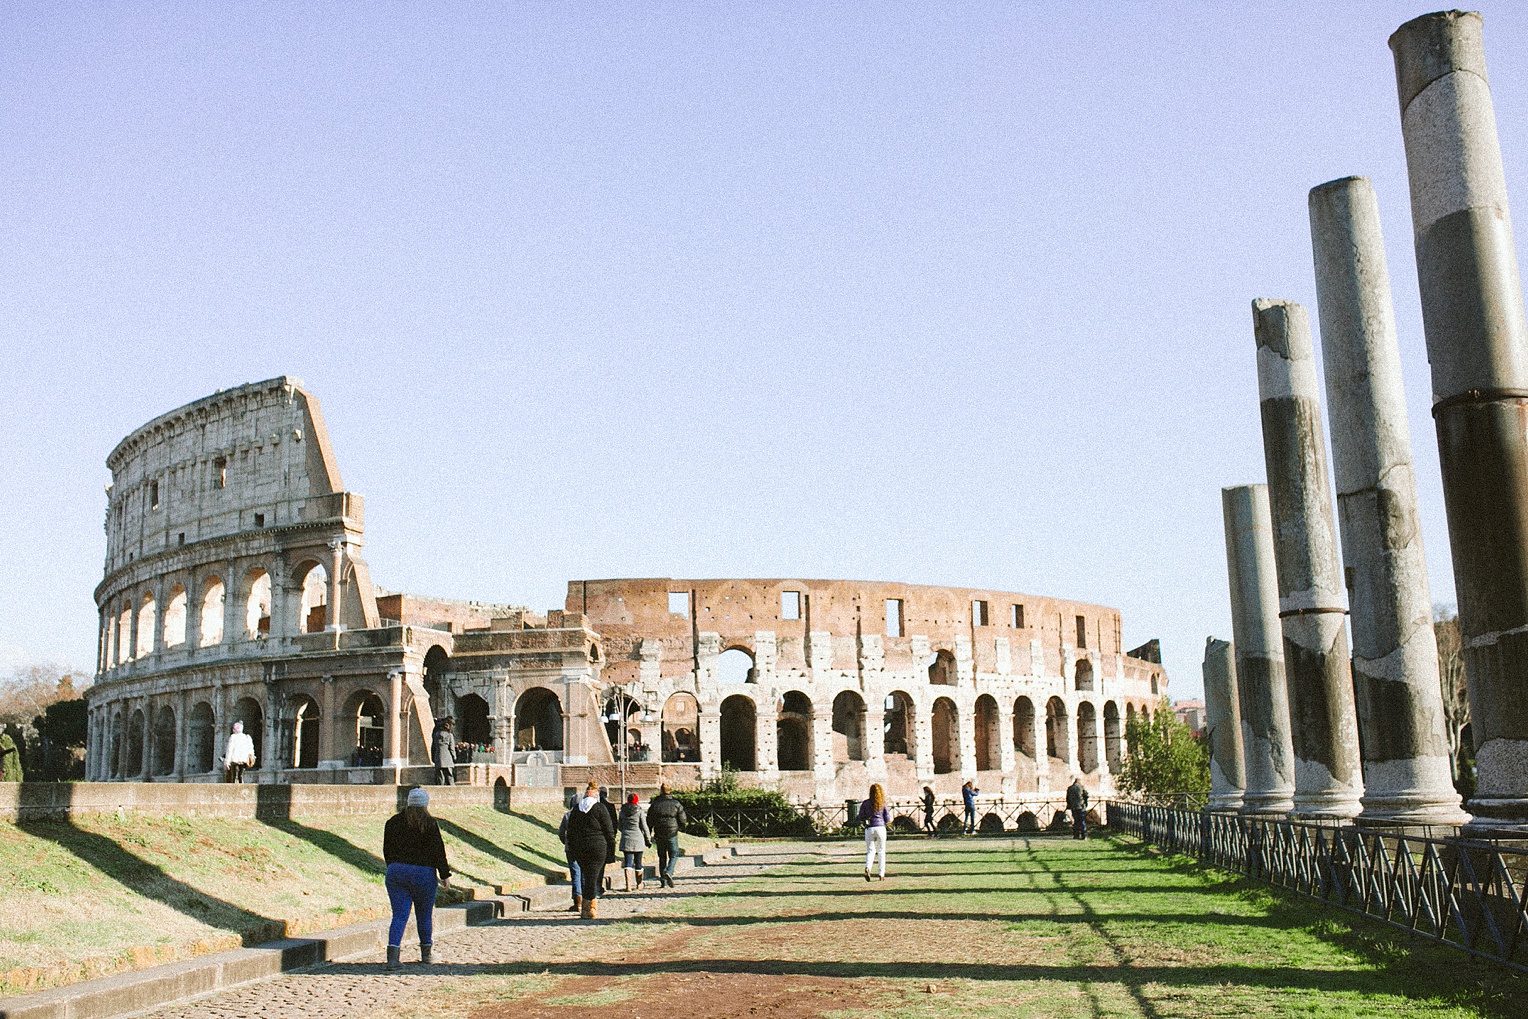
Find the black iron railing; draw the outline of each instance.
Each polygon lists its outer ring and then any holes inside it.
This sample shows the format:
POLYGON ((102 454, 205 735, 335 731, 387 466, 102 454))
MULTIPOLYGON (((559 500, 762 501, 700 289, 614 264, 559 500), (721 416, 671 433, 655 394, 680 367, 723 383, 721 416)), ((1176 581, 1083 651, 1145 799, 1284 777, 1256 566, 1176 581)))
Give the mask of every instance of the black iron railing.
POLYGON ((1132 835, 1165 849, 1192 855, 1205 862, 1301 894, 1528 973, 1528 849, 1493 840, 1417 837, 1374 829, 1257 818, 1135 803, 1109 802, 1107 807, 1110 829, 1132 835))

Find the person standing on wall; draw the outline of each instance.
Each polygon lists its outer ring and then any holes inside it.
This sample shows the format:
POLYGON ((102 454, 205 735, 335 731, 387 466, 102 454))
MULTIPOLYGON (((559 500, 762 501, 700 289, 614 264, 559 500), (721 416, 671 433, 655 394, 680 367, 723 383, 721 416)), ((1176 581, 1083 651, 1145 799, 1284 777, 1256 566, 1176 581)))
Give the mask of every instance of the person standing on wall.
POLYGON ((966 834, 973 834, 976 830, 976 797, 981 791, 974 786, 974 782, 968 780, 962 787, 965 817, 965 825, 964 830, 966 834))
POLYGON ((582 903, 583 899, 581 867, 569 844, 568 835, 569 822, 578 798, 575 794, 568 802, 568 808, 561 819, 558 830, 558 836, 565 849, 565 859, 569 866, 572 901, 569 911, 582 912, 582 903))
POLYGON ((935 822, 936 798, 931 787, 925 785, 922 800, 924 814, 923 829, 933 838, 938 838, 935 822))
POLYGON ((865 826, 866 857, 865 862, 865 881, 870 882, 877 855, 879 855, 879 878, 884 881, 886 866, 887 835, 891 819, 891 810, 887 804, 883 788, 880 783, 870 785, 869 796, 861 805, 858 817, 859 823, 865 826))
POLYGON ((394 971, 400 967, 401 940, 412 908, 415 916, 421 963, 430 964, 433 938, 433 910, 439 886, 448 888, 451 874, 438 824, 428 811, 429 794, 421 787, 414 787, 408 794, 405 808, 387 821, 384 829, 383 854, 386 865, 385 883, 392 910, 387 951, 386 969, 394 971))
POLYGON ((1077 840, 1085 840, 1087 836, 1086 814, 1089 798, 1089 794, 1078 777, 1074 776, 1074 780, 1066 792, 1066 801, 1068 810, 1072 815, 1073 838, 1077 840))
POLYGON ((436 785, 454 785, 454 722, 449 716, 437 720, 432 738, 431 754, 434 764, 436 785))
POLYGON ((620 849, 623 855, 623 873, 626 892, 641 888, 643 877, 643 855, 651 839, 651 832, 646 818, 639 804, 639 796, 635 793, 630 793, 626 804, 621 809, 619 817, 620 849))
POLYGON ((246 769, 254 767, 256 763, 256 754, 252 738, 243 731, 243 721, 235 721, 225 751, 224 759, 226 782, 242 784, 242 776, 246 769))
POLYGON ((609 812, 605 808, 608 804, 601 800, 597 783, 591 781, 586 788, 584 797, 578 800, 568 818, 567 835, 567 847, 577 860, 582 880, 582 905, 581 916, 586 919, 597 919, 597 900, 603 889, 604 871, 615 841, 616 831, 609 812))
POLYGON ((678 835, 683 826, 689 822, 682 803, 670 795, 670 786, 664 782, 660 787, 660 794, 652 800, 646 816, 652 835, 652 840, 657 852, 657 868, 660 885, 674 888, 673 873, 679 850, 678 835))

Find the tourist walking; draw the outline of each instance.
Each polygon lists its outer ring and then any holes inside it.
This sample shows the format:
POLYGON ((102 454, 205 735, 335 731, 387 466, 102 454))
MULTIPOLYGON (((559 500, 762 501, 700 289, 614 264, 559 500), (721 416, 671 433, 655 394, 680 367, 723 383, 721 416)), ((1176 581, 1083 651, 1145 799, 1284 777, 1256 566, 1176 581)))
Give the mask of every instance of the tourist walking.
POLYGON ((965 817, 965 834, 973 834, 976 830, 976 797, 980 791, 972 781, 966 781, 962 788, 965 817))
MULTIPOLYGON (((613 830, 618 831, 619 826, 618 817, 618 812, 614 804, 610 801, 608 787, 599 787, 599 800, 602 808, 608 815, 613 830)), ((608 852, 606 864, 610 865, 616 863, 617 840, 613 837, 608 844, 608 852)))
POLYGON ((859 823, 865 826, 866 857, 865 862, 865 881, 871 881, 877 855, 879 855, 879 878, 884 881, 886 866, 887 834, 891 819, 891 810, 887 805, 883 787, 878 783, 870 785, 868 798, 862 802, 858 817, 859 823))
POLYGON ((245 770, 256 765, 256 755, 253 740, 244 730, 242 721, 235 721, 232 726, 232 730, 226 747, 224 761, 226 782, 241 784, 245 770))
POLYGON ((924 814, 923 829, 933 838, 937 838, 937 828, 935 824, 936 797, 931 787, 924 786, 922 801, 924 814))
POLYGON ((436 721, 432 739, 432 756, 435 772, 436 785, 454 785, 454 722, 449 716, 436 721))
POLYGON ((402 937, 412 908, 415 917, 421 963, 430 964, 433 938, 433 912, 438 885, 449 888, 450 871, 438 823, 428 812, 429 794, 421 787, 414 787, 408 794, 405 808, 388 820, 384 828, 383 855, 386 864, 385 883, 392 909, 392 918, 389 933, 386 968, 393 971, 399 968, 402 937))
POLYGON ((1066 801, 1068 810, 1072 816, 1073 838, 1077 840, 1085 840, 1087 836, 1086 812, 1088 807, 1089 795, 1086 789, 1081 783, 1079 778, 1074 775, 1074 779, 1066 792, 1066 801))
POLYGON ((643 855, 651 839, 651 831, 647 820, 639 804, 639 796, 632 792, 621 809, 619 816, 620 849, 623 855, 623 874, 626 890, 640 889, 643 879, 643 855))
POLYGON ((558 837, 564 847, 565 859, 569 867, 572 902, 569 911, 581 912, 583 895, 581 867, 568 841, 568 833, 569 821, 578 800, 576 793, 568 802, 568 808, 561 819, 558 830, 558 837))
POLYGON ((669 783, 662 783, 659 795, 652 800, 647 813, 647 819, 657 856, 657 868, 660 885, 674 888, 673 873, 679 850, 678 836, 681 828, 689 822, 682 803, 670 795, 669 783))
POLYGON ((578 800, 568 818, 567 835, 568 848, 578 862, 582 883, 581 916, 587 919, 597 918, 597 899, 602 892, 605 868, 616 839, 616 832, 608 802, 601 800, 599 785, 591 781, 586 788, 584 796, 578 800))

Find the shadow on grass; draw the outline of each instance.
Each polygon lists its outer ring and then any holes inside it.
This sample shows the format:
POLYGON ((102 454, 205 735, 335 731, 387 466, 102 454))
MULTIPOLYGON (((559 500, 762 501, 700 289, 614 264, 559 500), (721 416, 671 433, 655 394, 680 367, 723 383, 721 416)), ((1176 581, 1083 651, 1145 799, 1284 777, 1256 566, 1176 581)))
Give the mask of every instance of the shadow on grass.
POLYGON ((509 864, 520 870, 545 878, 559 876, 562 869, 549 867, 505 848, 481 836, 469 831, 457 823, 441 818, 436 819, 443 833, 448 834, 484 854, 509 864))
POLYGON ((289 818, 258 816, 260 822, 279 831, 305 841, 362 873, 385 875, 386 867, 381 857, 356 845, 340 835, 321 829, 309 827, 289 818))

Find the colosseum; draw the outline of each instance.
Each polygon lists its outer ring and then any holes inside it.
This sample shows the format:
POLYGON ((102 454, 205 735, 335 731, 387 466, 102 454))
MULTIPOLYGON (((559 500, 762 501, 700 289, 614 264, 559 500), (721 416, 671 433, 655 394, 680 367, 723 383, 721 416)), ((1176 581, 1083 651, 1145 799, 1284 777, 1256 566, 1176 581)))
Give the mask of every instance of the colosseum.
POLYGON ((216 393, 159 417, 129 434, 110 454, 104 578, 95 591, 100 623, 97 680, 89 692, 88 776, 95 780, 218 781, 224 742, 235 720, 256 740, 259 782, 398 783, 428 780, 430 734, 438 715, 455 719, 459 782, 565 787, 622 765, 635 785, 695 781, 729 769, 800 801, 839 802, 878 779, 898 798, 930 786, 947 796, 970 778, 986 793, 1046 796, 1077 776, 1106 794, 1121 761, 1124 720, 1137 711, 1154 711, 1168 684, 1153 643, 1126 653, 1118 611, 1098 605, 1006 592, 857 581, 636 579, 572 581, 563 607, 539 614, 523 607, 388 593, 374 586, 365 561, 363 499, 344 488, 317 399, 294 378, 282 377, 216 393))

